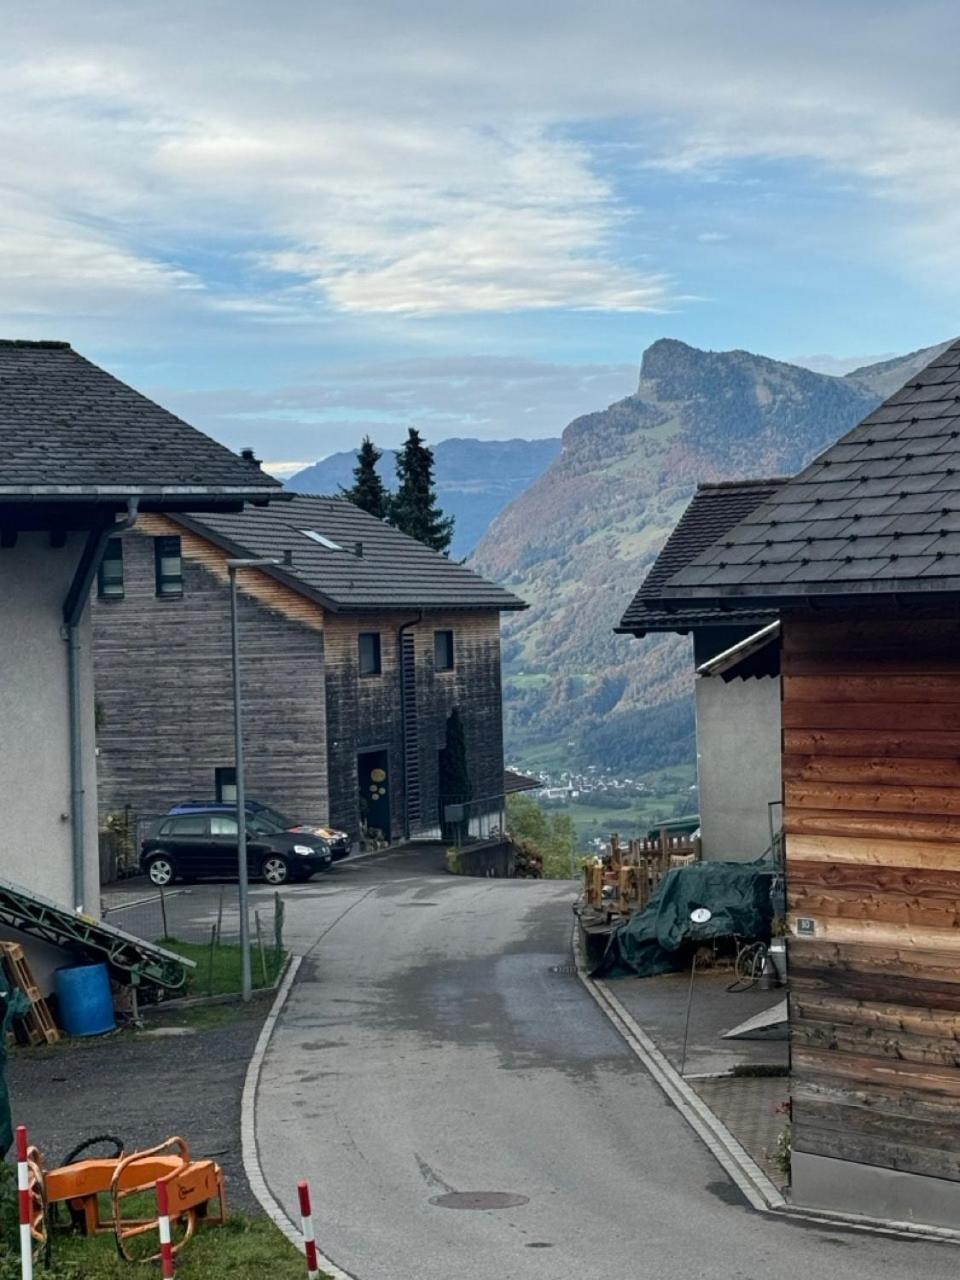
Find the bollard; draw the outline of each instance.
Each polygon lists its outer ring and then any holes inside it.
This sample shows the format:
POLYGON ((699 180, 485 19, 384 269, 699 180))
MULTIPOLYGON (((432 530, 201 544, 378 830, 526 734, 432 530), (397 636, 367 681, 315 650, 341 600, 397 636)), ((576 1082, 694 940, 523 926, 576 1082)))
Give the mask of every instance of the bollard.
POLYGON ((21 1259, 21 1280, 32 1280, 33 1268, 32 1210, 27 1152, 27 1129, 21 1125, 16 1128, 16 1147, 19 1214, 19 1228, 21 1259))
POLYGON ((171 1226, 169 1212, 169 1198, 166 1180, 160 1180, 155 1184, 158 1216, 158 1225, 160 1242, 161 1280, 174 1280, 174 1260, 172 1246, 171 1226))
POLYGON ((298 1186, 298 1194, 308 1280, 316 1280, 319 1275, 319 1269, 312 1214, 309 1187, 307 1181, 299 1181, 298 1186))

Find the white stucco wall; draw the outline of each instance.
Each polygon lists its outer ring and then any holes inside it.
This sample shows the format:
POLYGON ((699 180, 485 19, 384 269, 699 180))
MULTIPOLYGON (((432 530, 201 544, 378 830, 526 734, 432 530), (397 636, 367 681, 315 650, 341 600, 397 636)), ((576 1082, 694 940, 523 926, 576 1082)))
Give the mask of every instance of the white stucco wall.
MULTIPOLYGON (((699 796, 703 857, 711 859, 748 860, 761 856, 770 843, 768 802, 781 800, 781 737, 780 678, 770 677, 725 682, 718 676, 700 676, 696 682, 696 706, 699 796)), ((779 825, 780 807, 774 810, 775 823, 779 825)))
MULTIPOLYGON (((0 548, 0 800, 3 822, 0 843, 0 876, 73 907, 71 847, 67 647, 62 628, 62 607, 83 546, 84 534, 71 535, 63 548, 52 548, 47 534, 20 533, 14 548, 0 548)), ((85 906, 89 914, 99 914, 94 706, 89 606, 81 625, 81 662, 83 705, 83 750, 87 844, 85 906)))

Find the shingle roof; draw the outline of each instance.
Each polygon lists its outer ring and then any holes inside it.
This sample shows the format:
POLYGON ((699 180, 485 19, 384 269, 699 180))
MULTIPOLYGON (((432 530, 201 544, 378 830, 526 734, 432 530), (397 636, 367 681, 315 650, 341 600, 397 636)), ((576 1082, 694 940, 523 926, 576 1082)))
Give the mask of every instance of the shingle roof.
POLYGON ((334 611, 401 609, 479 609, 517 610, 527 607, 518 597, 373 517, 342 497, 294 495, 290 501, 264 508, 249 508, 240 513, 177 517, 178 521, 236 556, 275 557, 281 561, 286 550, 292 551, 292 563, 268 572, 334 611), (330 547, 307 535, 308 530, 335 545, 330 547))
POLYGON ((725 536, 673 575, 663 591, 669 599, 695 604, 749 601, 778 607, 784 602, 868 594, 960 592, 960 341, 956 342, 725 536))
POLYGON ((172 502, 193 495, 262 498, 283 495, 279 482, 78 354, 67 343, 0 340, 0 501, 42 497, 97 498, 163 495, 172 502))
MULTIPOLYGON (((698 627, 734 622, 738 625, 750 620, 739 614, 732 617, 728 611, 700 607, 678 608, 665 604, 662 593, 665 585, 673 576, 768 499, 787 480, 774 478, 701 484, 661 551, 615 631, 642 636, 648 632, 685 631, 698 627)), ((759 625, 769 620, 769 614, 757 612, 755 619, 759 625)))

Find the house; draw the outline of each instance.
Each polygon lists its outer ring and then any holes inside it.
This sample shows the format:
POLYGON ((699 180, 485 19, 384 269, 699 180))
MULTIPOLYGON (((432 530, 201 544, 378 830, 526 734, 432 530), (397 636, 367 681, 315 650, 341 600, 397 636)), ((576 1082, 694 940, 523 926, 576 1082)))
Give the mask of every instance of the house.
POLYGON ((89 594, 110 536, 139 512, 147 518, 188 510, 239 511, 246 502, 266 502, 280 491, 274 480, 82 357, 65 342, 0 341, 0 592, 0 794, 3 798, 4 836, 0 850, 0 876, 75 910, 96 915, 99 898, 94 702, 89 594))
POLYGON ((451 711, 458 709, 466 745, 470 795, 446 796, 448 802, 469 801, 467 818, 474 832, 501 824, 504 790, 499 621, 501 611, 526 607, 518 598, 338 497, 294 496, 280 507, 193 516, 150 513, 114 541, 105 559, 94 611, 101 810, 154 817, 185 798, 234 798, 228 558, 275 558, 276 565, 237 572, 247 793, 291 815, 343 828, 356 840, 365 832, 393 839, 441 834, 440 759, 451 711))
POLYGON ((777 612, 782 632, 784 826, 788 904, 793 1123, 793 1196, 799 1204, 960 1228, 960 1057, 956 1048, 960 1000, 960 346, 958 341, 718 542, 678 570, 661 589, 671 607, 777 612))
POLYGON ((774 612, 760 608, 735 612, 725 607, 679 607, 664 597, 663 588, 674 575, 771 497, 786 481, 774 479, 700 484, 615 630, 641 639, 652 634, 673 633, 692 636, 692 656, 696 674, 695 691, 698 784, 702 854, 707 859, 750 860, 761 856, 769 847, 780 822, 780 686, 774 612), (741 661, 757 648, 756 635, 761 637, 765 665, 741 661))

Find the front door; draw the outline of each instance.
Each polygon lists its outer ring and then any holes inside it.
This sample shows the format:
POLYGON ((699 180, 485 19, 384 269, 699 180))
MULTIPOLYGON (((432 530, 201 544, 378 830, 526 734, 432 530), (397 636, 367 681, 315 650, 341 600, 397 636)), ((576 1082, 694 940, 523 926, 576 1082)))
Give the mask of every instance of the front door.
POLYGON ((359 753, 358 759, 359 807, 362 825, 370 837, 378 836, 388 841, 391 837, 389 789, 390 785, 389 766, 389 752, 385 749, 359 753))

